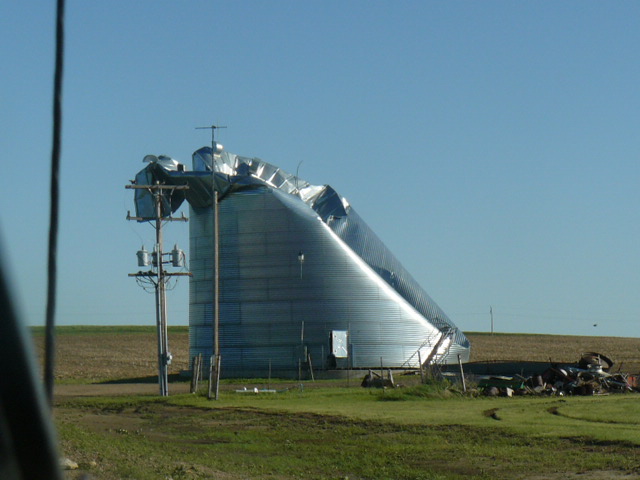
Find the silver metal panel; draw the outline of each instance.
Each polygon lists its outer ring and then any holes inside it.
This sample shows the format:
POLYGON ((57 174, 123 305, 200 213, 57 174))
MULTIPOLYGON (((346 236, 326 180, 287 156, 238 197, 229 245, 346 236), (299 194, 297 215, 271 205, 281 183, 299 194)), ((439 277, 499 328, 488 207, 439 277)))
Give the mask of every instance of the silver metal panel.
MULTIPOLYGON (((362 260, 358 261, 352 250, 316 217, 316 213, 294 197, 272 189, 261 189, 259 195, 236 192, 230 195, 220 204, 221 236, 225 236, 227 222, 251 226, 227 237, 220 247, 221 258, 233 258, 237 268, 225 269, 226 264, 221 261, 220 272, 221 292, 220 341, 224 367, 223 375, 231 374, 248 375, 266 371, 269 360, 273 369, 296 373, 303 349, 329 352, 329 333, 333 330, 351 331, 351 340, 356 347, 352 363, 355 368, 379 367, 381 359, 387 367, 400 367, 430 337, 437 338, 435 327, 362 260), (280 219, 276 226, 255 216, 264 216, 266 212, 280 219), (232 302, 240 308, 222 315, 226 302, 232 302), (301 269, 297 258, 300 251, 304 252, 305 260, 301 269)), ((199 268, 190 283, 196 292, 200 283, 211 289, 211 273, 199 268)), ((209 221, 200 222, 192 216, 192 228, 198 230, 200 225, 210 225, 209 221)), ((206 256, 199 252, 192 252, 191 264, 206 256)), ((194 236, 198 238, 209 233, 198 231, 194 236)), ((323 365, 324 359, 317 358, 317 362, 323 365)), ((200 319, 197 324, 207 324, 200 319)))

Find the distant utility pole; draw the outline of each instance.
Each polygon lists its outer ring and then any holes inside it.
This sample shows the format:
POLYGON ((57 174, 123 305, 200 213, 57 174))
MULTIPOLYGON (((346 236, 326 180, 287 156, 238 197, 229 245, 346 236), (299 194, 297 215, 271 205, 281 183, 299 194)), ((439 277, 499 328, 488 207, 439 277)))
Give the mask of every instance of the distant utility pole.
POLYGON ((218 400, 219 396, 219 385, 221 358, 219 344, 219 225, 218 192, 215 187, 215 155, 223 150, 223 146, 215 142, 215 130, 228 127, 224 126, 212 125, 205 127, 196 127, 196 129, 211 129, 211 190, 213 222, 213 253, 214 261, 212 310, 213 314, 212 323, 213 330, 212 341, 212 356, 210 357, 209 374, 209 383, 208 398, 218 400))
MULTIPOLYGON (((143 247, 138 253, 138 266, 152 266, 151 271, 129 274, 130 277, 136 277, 137 281, 143 284, 153 285, 155 290, 157 338, 158 342, 158 365, 159 373, 158 377, 160 393, 161 396, 168 396, 168 367, 171 363, 172 357, 168 347, 167 318, 166 284, 171 276, 191 276, 186 272, 170 273, 164 270, 164 263, 171 263, 175 267, 184 266, 184 253, 176 247, 169 253, 163 253, 163 246, 162 225, 163 221, 185 221, 189 220, 183 215, 177 219, 170 216, 162 217, 162 197, 167 193, 171 194, 174 190, 186 190, 189 186, 173 186, 163 185, 158 182, 154 185, 125 185, 126 189, 145 189, 154 197, 155 215, 156 243, 150 261, 149 254, 143 247), (164 255, 170 255, 172 260, 164 261, 164 255)), ((128 212, 126 220, 151 221, 149 218, 133 217, 128 212)))
POLYGON ((491 328, 491 335, 493 335, 494 331, 494 320, 493 315, 492 306, 490 306, 490 310, 491 328))

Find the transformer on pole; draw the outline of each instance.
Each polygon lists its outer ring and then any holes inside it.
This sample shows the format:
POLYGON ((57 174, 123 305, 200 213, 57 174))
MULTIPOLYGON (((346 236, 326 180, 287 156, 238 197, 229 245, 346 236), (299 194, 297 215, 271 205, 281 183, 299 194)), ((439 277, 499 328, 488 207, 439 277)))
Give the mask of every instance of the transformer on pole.
MULTIPOLYGON (((170 194, 176 190, 186 190, 189 186, 163 185, 158 182, 154 185, 141 185, 133 184, 124 186, 128 189, 146 189, 154 198, 155 216, 156 241, 151 256, 144 246, 137 252, 138 266, 151 266, 151 270, 128 274, 144 284, 152 285, 155 291, 158 364, 158 372, 159 392, 161 396, 168 396, 168 367, 171 363, 172 357, 168 347, 167 316, 166 285, 171 276, 191 276, 189 272, 180 272, 170 273, 165 270, 164 265, 170 263, 175 267, 184 267, 184 253, 175 246, 173 252, 163 253, 163 245, 162 226, 164 221, 185 221, 189 220, 183 215, 180 217, 162 216, 162 203, 163 195, 170 194), (170 260, 165 261, 164 256, 168 256, 170 260)), ((152 218, 132 217, 129 212, 126 220, 147 221, 151 222, 152 218)))

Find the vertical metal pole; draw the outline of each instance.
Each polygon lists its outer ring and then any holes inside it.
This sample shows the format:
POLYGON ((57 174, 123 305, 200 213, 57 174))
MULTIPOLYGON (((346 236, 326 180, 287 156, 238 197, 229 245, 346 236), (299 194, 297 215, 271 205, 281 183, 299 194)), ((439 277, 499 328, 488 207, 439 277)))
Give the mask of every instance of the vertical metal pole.
POLYGON ((221 354, 218 354, 216 358, 216 371, 215 392, 215 400, 219 400, 219 384, 221 369, 221 354))
POLYGON ((463 390, 466 394, 466 385, 464 373, 460 354, 458 354, 457 357, 460 371, 461 379, 463 387, 463 390))
POLYGON ((350 371, 352 367, 353 363, 352 358, 352 350, 350 330, 350 323, 348 323, 347 334, 347 387, 350 387, 350 371))
POLYGON ((298 380, 301 381, 301 374, 302 370, 301 366, 302 362, 302 358, 304 354, 304 321, 302 321, 301 324, 300 345, 299 355, 298 362, 298 380))
POLYGON ((210 361, 208 379, 208 399, 214 398, 213 397, 214 385, 214 380, 215 376, 214 373, 215 357, 214 355, 210 355, 209 360, 210 361))

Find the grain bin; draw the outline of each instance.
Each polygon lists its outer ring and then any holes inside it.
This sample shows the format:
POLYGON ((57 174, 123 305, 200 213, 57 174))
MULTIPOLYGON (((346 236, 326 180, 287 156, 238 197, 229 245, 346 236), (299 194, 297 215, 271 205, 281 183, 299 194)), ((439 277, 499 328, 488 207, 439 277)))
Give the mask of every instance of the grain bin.
POLYGON ((469 358, 469 341, 412 277, 361 218, 347 200, 328 185, 313 185, 260 159, 244 157, 223 151, 215 154, 213 163, 210 147, 203 147, 193 154, 193 171, 172 170, 158 162, 146 166, 146 174, 162 182, 189 185, 186 197, 190 204, 190 235, 189 262, 191 270, 189 308, 190 357, 202 353, 206 359, 212 352, 213 324, 214 220, 212 205, 212 183, 219 196, 219 340, 223 377, 297 376, 312 365, 317 371, 376 368, 416 368, 420 359, 448 363, 469 358))

